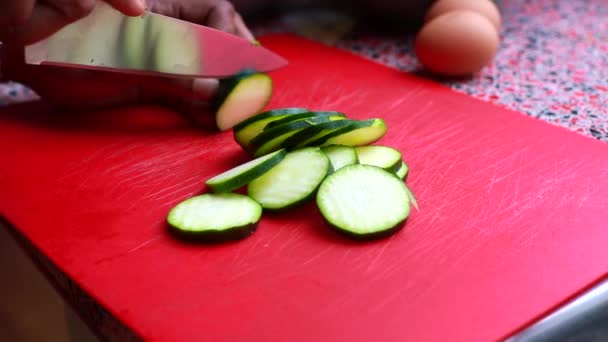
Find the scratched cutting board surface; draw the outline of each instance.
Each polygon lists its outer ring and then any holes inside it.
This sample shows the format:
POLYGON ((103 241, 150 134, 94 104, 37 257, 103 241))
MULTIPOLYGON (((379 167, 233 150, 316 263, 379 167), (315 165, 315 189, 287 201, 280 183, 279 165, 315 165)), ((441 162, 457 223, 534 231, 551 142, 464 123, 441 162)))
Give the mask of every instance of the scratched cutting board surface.
POLYGON ((367 243, 353 243, 327 230, 313 204, 282 214, 266 214, 254 235, 240 242, 213 246, 180 243, 166 233, 165 216, 173 205, 204 190, 203 180, 248 159, 227 133, 200 132, 171 111, 146 107, 76 114, 54 113, 37 103, 0 110, 0 149, 3 155, 0 174, 0 212, 67 274, 125 324, 146 340, 383 341, 421 340, 430 341, 487 341, 505 337, 533 321, 604 276, 608 268, 608 199, 608 145, 456 93, 444 87, 306 40, 281 35, 265 37, 264 44, 290 59, 290 66, 273 74, 276 92, 269 108, 294 106, 343 111, 355 118, 385 117, 390 130, 380 143, 400 148, 411 168, 408 182, 420 201, 420 212, 413 211, 405 229, 388 239, 367 243))

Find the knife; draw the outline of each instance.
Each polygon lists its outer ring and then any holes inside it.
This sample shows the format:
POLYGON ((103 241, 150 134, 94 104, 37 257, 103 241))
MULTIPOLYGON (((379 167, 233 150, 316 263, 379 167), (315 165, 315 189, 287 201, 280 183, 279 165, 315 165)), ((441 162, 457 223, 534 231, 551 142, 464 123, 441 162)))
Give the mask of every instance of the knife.
POLYGON ((86 17, 66 26, 46 39, 25 47, 25 62, 29 64, 50 65, 137 74, 160 75, 175 77, 188 77, 223 78, 233 76, 245 71, 268 72, 285 66, 287 62, 284 58, 258 44, 222 31, 146 11, 141 17, 128 17, 103 2, 98 2, 96 8, 86 17))

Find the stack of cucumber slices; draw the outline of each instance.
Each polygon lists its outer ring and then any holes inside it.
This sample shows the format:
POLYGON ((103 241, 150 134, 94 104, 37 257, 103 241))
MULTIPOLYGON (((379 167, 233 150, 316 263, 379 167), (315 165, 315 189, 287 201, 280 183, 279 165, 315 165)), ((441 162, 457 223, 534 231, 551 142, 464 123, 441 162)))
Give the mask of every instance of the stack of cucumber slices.
POLYGON ((409 169, 400 151, 389 146, 371 145, 386 134, 387 128, 383 119, 349 120, 343 112, 313 111, 303 108, 283 108, 260 113, 236 125, 233 130, 236 143, 256 158, 205 181, 212 192, 185 200, 173 208, 168 215, 169 226, 179 236, 209 241, 241 239, 253 233, 264 211, 285 210, 315 199, 318 208, 329 227, 353 239, 364 240, 388 236, 400 229, 410 214, 410 206, 417 208, 416 199, 405 183, 409 169), (246 188, 246 192, 240 193, 235 192, 246 188))

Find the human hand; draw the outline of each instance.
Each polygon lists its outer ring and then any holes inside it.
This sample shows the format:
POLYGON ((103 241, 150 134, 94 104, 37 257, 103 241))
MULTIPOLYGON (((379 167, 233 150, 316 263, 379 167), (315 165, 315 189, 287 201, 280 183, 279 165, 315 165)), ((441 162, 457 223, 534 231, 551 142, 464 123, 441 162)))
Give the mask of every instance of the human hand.
MULTIPOLYGON (((3 47, 0 59, 4 77, 24 84, 31 88, 46 101, 61 107, 80 109, 95 109, 113 106, 147 103, 161 104, 198 118, 208 113, 209 104, 217 89, 218 79, 175 79, 153 76, 135 76, 101 71, 79 70, 40 65, 30 65, 23 62, 23 48, 13 44, 3 47)), ((147 7, 154 12, 205 25, 236 34, 250 40, 254 39, 241 18, 228 1, 222 0, 149 0, 147 7)))
MULTIPOLYGON (((45 38, 70 23, 86 16, 95 8, 96 0, 1 0, 0 5, 0 41, 13 44, 26 45, 45 38)), ((133 16, 141 15, 145 9, 144 0, 105 0, 112 6, 126 15, 133 16)))

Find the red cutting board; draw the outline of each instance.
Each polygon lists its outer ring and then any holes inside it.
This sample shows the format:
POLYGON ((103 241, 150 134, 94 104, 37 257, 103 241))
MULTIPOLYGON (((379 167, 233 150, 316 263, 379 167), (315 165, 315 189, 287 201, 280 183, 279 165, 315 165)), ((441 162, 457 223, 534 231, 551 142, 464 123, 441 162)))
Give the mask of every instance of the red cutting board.
POLYGON ((125 324, 148 341, 490 341, 507 336, 603 277, 608 269, 608 180, 608 145, 456 93, 444 87, 322 45, 289 36, 271 36, 262 42, 290 60, 290 66, 273 74, 276 90, 270 107, 294 106, 343 111, 355 118, 385 117, 390 130, 380 143, 400 148, 411 168, 408 182, 420 201, 420 212, 414 211, 404 229, 391 238, 370 243, 354 243, 327 230, 313 204, 286 213, 265 215, 254 235, 240 242, 213 246, 181 243, 168 236, 164 220, 171 206, 204 190, 203 180, 248 159, 232 140, 231 133, 202 133, 173 112, 147 107, 77 114, 52 113, 40 103, 3 109, 0 118, 0 149, 2 153, 0 180, 0 212, 67 274, 125 324))

